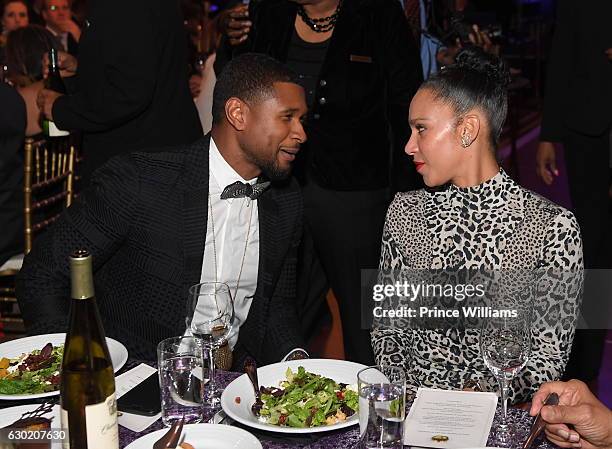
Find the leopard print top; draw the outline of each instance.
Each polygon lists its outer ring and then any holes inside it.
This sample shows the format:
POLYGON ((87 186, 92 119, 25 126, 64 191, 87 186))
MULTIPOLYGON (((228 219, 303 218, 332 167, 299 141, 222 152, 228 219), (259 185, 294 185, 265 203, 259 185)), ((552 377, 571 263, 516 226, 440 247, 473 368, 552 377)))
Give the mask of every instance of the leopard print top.
MULTIPOLYGON (((515 183, 506 173, 501 170, 496 176, 480 185, 468 188, 449 187, 442 191, 434 192, 423 190, 397 194, 388 211, 383 235, 380 270, 472 269, 502 270, 527 269, 581 270, 583 266, 580 230, 572 213, 515 183)), ((372 331, 372 342, 377 362, 405 367, 409 387, 416 388, 420 386, 459 390, 469 380, 478 380, 489 391, 497 391, 497 383, 482 360, 479 348, 479 331, 475 329, 450 329, 440 330, 410 329, 399 326, 391 329, 375 326, 372 331)), ((574 331, 573 318, 569 324, 532 327, 532 353, 526 366, 515 379, 509 393, 511 403, 527 401, 543 382, 560 379, 567 362, 574 331)), ((577 301, 578 291, 568 289, 573 300, 577 301)), ((559 300, 549 298, 551 305, 559 300)))

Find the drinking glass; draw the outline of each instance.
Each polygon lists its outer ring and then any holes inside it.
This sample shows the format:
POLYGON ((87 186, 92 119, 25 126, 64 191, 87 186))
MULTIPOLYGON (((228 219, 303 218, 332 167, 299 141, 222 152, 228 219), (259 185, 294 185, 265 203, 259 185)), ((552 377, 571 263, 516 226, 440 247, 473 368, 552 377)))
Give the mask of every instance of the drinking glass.
POLYGON ((403 428, 405 416, 405 403, 406 393, 405 374, 402 368, 378 365, 365 368, 358 372, 359 412, 360 436, 360 448, 368 449, 391 448, 403 449, 403 428))
POLYGON ((187 323, 192 334, 202 342, 206 355, 203 362, 203 366, 208 365, 207 385, 204 392, 204 404, 214 408, 219 407, 220 401, 215 379, 215 371, 214 352, 227 341, 234 322, 234 307, 229 288, 226 284, 217 282, 207 282, 192 286, 189 291, 187 323))
POLYGON ((165 426, 171 426, 173 422, 184 417, 186 423, 197 423, 203 420, 202 397, 202 383, 199 378, 202 368, 202 345, 193 337, 173 337, 160 342, 157 348, 162 416, 162 421, 165 426))
POLYGON ((523 368, 529 359, 531 347, 531 321, 529 312, 517 309, 516 317, 496 318, 490 318, 485 320, 481 328, 480 343, 481 354, 487 367, 498 381, 500 389, 500 398, 503 409, 502 420, 495 430, 495 438, 502 445, 506 447, 510 445, 512 441, 520 438, 515 428, 507 422, 507 407, 509 388, 513 379, 523 368))

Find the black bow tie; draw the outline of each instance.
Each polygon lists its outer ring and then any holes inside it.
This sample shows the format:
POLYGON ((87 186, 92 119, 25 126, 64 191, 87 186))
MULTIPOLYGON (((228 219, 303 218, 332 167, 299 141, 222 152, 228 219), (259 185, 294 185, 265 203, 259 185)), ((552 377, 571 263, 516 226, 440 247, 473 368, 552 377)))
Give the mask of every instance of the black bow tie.
POLYGON ((225 187, 220 197, 221 199, 238 198, 247 197, 253 200, 257 199, 267 189, 271 182, 268 181, 252 185, 247 183, 237 181, 225 187))

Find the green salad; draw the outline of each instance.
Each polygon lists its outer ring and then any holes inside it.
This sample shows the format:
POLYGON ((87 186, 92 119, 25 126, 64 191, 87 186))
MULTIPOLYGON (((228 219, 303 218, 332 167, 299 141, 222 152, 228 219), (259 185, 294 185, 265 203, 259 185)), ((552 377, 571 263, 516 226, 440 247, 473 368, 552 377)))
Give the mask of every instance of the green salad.
POLYGON ((48 344, 40 350, 35 350, 15 358, 0 358, 0 394, 7 395, 37 394, 55 391, 59 389, 60 377, 60 371, 64 349, 63 345, 53 347, 49 342, 48 344))
POLYGON ((286 372, 286 380, 281 382, 280 387, 260 388, 263 405, 260 411, 260 419, 269 424, 301 428, 331 425, 345 421, 358 410, 358 396, 356 390, 347 384, 341 384, 317 374, 310 373, 300 366, 295 373, 289 368, 286 372))

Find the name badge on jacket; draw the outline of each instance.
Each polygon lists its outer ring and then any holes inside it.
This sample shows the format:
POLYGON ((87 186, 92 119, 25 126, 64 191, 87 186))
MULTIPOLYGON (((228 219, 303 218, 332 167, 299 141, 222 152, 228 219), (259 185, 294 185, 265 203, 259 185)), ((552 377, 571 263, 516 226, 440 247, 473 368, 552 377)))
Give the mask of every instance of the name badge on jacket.
POLYGON ((370 63, 374 62, 373 61, 371 56, 361 55, 355 55, 351 54, 349 58, 351 62, 370 63))

